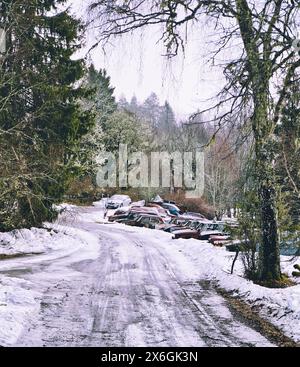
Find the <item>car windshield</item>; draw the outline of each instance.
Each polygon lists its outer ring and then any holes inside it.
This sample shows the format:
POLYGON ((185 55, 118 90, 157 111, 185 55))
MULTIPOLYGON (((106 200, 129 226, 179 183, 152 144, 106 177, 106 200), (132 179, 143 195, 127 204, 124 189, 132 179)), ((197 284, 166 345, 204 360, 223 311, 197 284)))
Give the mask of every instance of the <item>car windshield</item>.
POLYGON ((150 217, 144 216, 140 216, 138 219, 138 221, 144 221, 142 222, 146 221, 149 221, 150 219, 150 217))
POLYGON ((177 225, 183 225, 188 221, 185 219, 175 219, 173 223, 177 225))
POLYGON ((216 230, 223 231, 224 227, 224 224, 217 223, 213 223, 209 225, 207 229, 208 230, 214 230, 214 231, 216 230))
POLYGON ((136 213, 132 213, 130 214, 129 214, 127 218, 131 220, 133 219, 134 220, 139 217, 138 216, 136 213))
POLYGON ((190 225, 191 228, 196 229, 201 228, 201 223, 200 223, 197 221, 191 221, 189 225, 190 225))
POLYGON ((200 222, 197 227, 198 230, 205 231, 209 229, 210 224, 204 223, 202 223, 200 222))

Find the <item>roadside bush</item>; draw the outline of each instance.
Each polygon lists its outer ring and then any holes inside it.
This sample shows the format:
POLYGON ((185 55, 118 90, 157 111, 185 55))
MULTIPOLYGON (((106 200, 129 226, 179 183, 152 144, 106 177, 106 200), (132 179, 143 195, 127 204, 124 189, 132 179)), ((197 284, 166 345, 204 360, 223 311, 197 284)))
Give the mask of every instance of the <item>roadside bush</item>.
POLYGON ((185 192, 182 190, 172 194, 168 193, 165 197, 165 199, 175 201, 182 211, 198 212, 205 216, 207 218, 213 220, 215 211, 213 207, 208 204, 203 198, 195 199, 187 199, 185 195, 185 192))

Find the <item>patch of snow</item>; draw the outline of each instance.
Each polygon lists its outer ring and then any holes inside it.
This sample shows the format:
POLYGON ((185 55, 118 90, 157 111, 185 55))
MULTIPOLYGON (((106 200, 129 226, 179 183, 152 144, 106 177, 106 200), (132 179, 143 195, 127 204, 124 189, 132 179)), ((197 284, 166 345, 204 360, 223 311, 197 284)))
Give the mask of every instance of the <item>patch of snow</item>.
MULTIPOLYGON (((63 226, 56 223, 44 225, 49 228, 40 229, 36 228, 19 230, 7 233, 0 233, 0 254, 4 255, 23 255, 40 252, 42 255, 12 258, 0 261, 0 272, 10 274, 11 276, 0 275, 0 345, 5 346, 14 345, 21 334, 25 326, 38 314, 40 307, 41 295, 36 291, 34 286, 31 282, 13 277, 14 269, 18 270, 27 269, 28 263, 30 266, 29 270, 35 264, 52 261, 53 267, 53 273, 60 271, 64 271, 65 276, 72 276, 72 271, 68 271, 61 270, 62 266, 59 259, 65 267, 70 263, 90 259, 96 259, 99 254, 100 247, 97 235, 91 233, 87 230, 78 229, 73 227, 63 226)), ((38 272, 37 277, 42 276, 38 272)))
POLYGON ((15 343, 25 327, 32 315, 38 312, 40 305, 39 299, 40 295, 37 293, 30 290, 31 286, 30 283, 23 280, 1 276, 0 279, 0 318, 1 322, 0 335, 0 346, 9 346, 15 343))
POLYGON ((125 333, 125 346, 128 347, 141 347, 145 346, 145 343, 142 330, 141 329, 138 324, 132 324, 128 326, 125 333))

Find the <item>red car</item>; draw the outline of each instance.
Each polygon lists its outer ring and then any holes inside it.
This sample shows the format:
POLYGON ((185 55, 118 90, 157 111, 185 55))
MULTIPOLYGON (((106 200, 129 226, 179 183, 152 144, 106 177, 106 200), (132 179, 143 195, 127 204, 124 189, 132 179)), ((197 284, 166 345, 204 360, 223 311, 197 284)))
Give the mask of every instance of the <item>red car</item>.
POLYGON ((173 238, 175 239, 182 238, 187 239, 192 238, 202 240, 209 240, 211 236, 218 235, 224 235, 224 227, 225 227, 224 223, 218 222, 199 221, 199 225, 195 228, 189 228, 191 229, 185 228, 174 232, 174 234, 173 238))
POLYGON ((226 235, 212 235, 211 237, 210 235, 209 242, 211 243, 215 246, 221 247, 230 243, 231 243, 231 241, 230 236, 226 235))
POLYGON ((189 239, 193 238, 196 239, 200 239, 200 233, 198 230, 194 229, 187 228, 183 228, 179 230, 174 231, 173 239, 180 239, 178 238, 185 239, 189 239))

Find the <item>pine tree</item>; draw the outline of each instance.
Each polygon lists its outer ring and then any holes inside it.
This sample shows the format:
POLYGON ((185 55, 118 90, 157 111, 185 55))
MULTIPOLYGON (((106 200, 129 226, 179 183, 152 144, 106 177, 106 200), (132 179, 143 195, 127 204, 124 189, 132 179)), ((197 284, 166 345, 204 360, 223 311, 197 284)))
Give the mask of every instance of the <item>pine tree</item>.
POLYGON ((92 175, 96 172, 99 163, 98 160, 100 153, 105 149, 103 141, 104 132, 107 128, 108 121, 117 108, 117 104, 114 95, 114 89, 110 83, 110 79, 105 69, 96 70, 93 64, 89 67, 87 78, 84 84, 90 92, 88 98, 83 100, 83 105, 85 110, 93 111, 95 118, 95 125, 82 141, 80 149, 80 162, 83 167, 85 167, 84 172, 86 174, 92 175))
POLYGON ((91 101, 96 114, 96 123, 102 126, 106 123, 109 117, 112 113, 116 111, 117 107, 114 95, 114 89, 111 85, 110 77, 107 74, 105 69, 96 70, 93 64, 89 67, 88 77, 88 81, 87 85, 90 89, 94 89, 94 93, 91 101))
POLYGON ((139 105, 137 99, 138 98, 134 95, 131 100, 129 108, 129 111, 134 114, 139 115, 140 113, 139 105))
POLYGON ((76 151, 82 136, 88 132, 93 123, 93 117, 89 111, 83 112, 78 102, 86 93, 86 89, 74 86, 84 76, 84 64, 82 60, 75 60, 71 57, 81 46, 82 25, 65 10, 59 11, 62 6, 67 4, 67 0, 29 0, 25 2, 18 0, 10 0, 0 3, 0 24, 6 31, 7 51, 2 60, 0 68, 0 130, 0 189, 2 193, 0 200, 0 230, 37 225, 56 216, 52 209, 53 203, 60 201, 72 177, 77 174, 79 168, 76 164, 76 151))
POLYGON ((171 106, 168 101, 165 101, 165 102, 161 109, 161 115, 160 120, 159 129, 166 133, 168 135, 173 131, 176 126, 176 121, 175 114, 171 106))
POLYGON ((119 98, 118 103, 118 107, 119 109, 124 111, 125 110, 129 111, 130 107, 130 106, 125 96, 123 95, 119 98))
POLYGON ((145 101, 142 106, 144 118, 149 123, 151 128, 155 131, 158 129, 159 124, 161 117, 161 108, 158 97, 155 93, 151 93, 151 94, 145 101))

